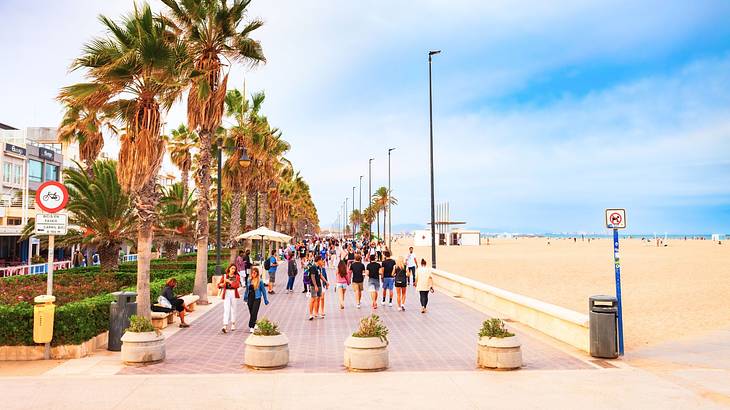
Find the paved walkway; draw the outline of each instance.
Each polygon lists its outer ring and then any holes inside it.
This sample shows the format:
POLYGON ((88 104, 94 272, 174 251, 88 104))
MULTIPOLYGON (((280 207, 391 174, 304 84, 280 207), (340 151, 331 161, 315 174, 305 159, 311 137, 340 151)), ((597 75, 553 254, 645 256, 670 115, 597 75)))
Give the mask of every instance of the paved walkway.
MULTIPOLYGON (((390 331, 389 337, 390 371, 452 371, 476 369, 476 349, 477 333, 486 315, 442 293, 431 294, 428 314, 420 314, 417 292, 410 286, 407 297, 407 310, 403 312, 388 306, 380 306, 373 312, 379 314, 390 331)), ((354 293, 348 289, 345 310, 339 310, 337 298, 332 288, 326 292, 326 318, 308 321, 307 298, 302 292, 301 273, 298 277, 294 294, 285 294, 286 271, 283 266, 277 274, 276 295, 270 295, 270 305, 261 307, 259 318, 266 317, 278 323, 280 328, 289 338, 290 362, 284 372, 344 372, 343 360, 344 340, 353 332, 361 318, 371 313, 368 295, 364 295, 362 309, 355 309, 354 293)), ((249 317, 246 305, 241 301, 237 308, 239 330, 226 334, 221 333, 223 305, 219 304, 199 318, 190 328, 181 330, 169 338, 166 343, 167 358, 163 363, 139 368, 125 368, 119 374, 203 374, 252 372, 243 366, 244 340, 249 335, 245 325, 249 317)), ((522 341, 525 370, 546 369, 596 369, 596 367, 528 334, 518 333, 522 341)))

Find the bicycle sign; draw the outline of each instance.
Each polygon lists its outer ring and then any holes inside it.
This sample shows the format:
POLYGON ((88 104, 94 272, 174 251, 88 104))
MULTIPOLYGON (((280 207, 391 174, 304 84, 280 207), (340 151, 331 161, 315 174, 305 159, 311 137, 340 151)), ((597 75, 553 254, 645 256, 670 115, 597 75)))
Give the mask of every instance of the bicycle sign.
POLYGON ((626 214, 625 209, 606 209, 605 213, 606 217, 606 227, 612 229, 626 229, 626 214))
POLYGON ((55 213, 65 208, 69 198, 68 191, 64 185, 55 181, 47 181, 40 186, 36 192, 35 201, 38 206, 46 213, 55 213))

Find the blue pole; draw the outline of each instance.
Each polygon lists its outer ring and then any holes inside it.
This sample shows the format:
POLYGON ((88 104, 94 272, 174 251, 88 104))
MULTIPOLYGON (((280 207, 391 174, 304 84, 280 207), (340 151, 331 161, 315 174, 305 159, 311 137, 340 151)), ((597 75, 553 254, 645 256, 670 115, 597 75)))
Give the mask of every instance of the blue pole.
POLYGON ((619 247, 619 242, 618 229, 613 229, 614 254, 615 270, 615 274, 616 294, 618 305, 618 333, 619 355, 624 356, 623 324, 622 317, 622 300, 621 291, 620 270, 619 247))

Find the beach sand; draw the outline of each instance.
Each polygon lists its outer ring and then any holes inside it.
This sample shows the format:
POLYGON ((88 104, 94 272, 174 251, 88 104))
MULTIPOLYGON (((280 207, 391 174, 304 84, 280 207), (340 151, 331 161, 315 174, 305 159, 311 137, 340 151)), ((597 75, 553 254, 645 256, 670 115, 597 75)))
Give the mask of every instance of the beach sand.
MULTIPOLYGON (((620 243, 625 339, 626 350, 633 350, 671 340, 700 335, 716 330, 730 327, 730 243, 719 244, 705 240, 669 240, 664 248, 635 239, 622 239, 620 243)), ((549 246, 547 238, 521 238, 517 239, 490 239, 490 244, 477 247, 437 247, 438 268, 478 280, 491 285, 584 313, 588 311, 588 296, 600 294, 615 295, 615 288, 612 241, 608 239, 593 240, 589 243, 581 240, 551 239, 549 246)), ((393 244, 395 255, 406 255, 410 240, 402 239, 393 244)), ((414 253, 430 261, 430 247, 416 247, 414 253)))

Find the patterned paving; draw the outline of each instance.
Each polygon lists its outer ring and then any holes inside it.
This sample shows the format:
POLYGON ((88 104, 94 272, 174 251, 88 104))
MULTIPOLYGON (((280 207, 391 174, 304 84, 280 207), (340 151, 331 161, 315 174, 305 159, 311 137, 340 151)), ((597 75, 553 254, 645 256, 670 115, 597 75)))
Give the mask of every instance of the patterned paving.
MULTIPOLYGON (((405 313, 393 307, 379 306, 375 313, 381 316, 390 331, 389 338, 390 371, 475 370, 476 348, 477 332, 485 315, 438 291, 431 295, 428 314, 421 314, 417 294, 411 286, 408 291, 405 313)), ((285 294, 286 273, 283 265, 277 274, 276 295, 270 295, 270 305, 261 307, 259 318, 266 317, 279 323, 280 328, 289 338, 290 358, 289 367, 278 371, 298 372, 336 372, 345 371, 343 364, 344 339, 354 331, 359 319, 371 313, 368 295, 364 295, 362 309, 355 309, 354 293, 348 289, 345 310, 340 310, 332 286, 326 293, 326 318, 308 321, 307 299, 302 292, 301 273, 297 279, 294 294, 285 294)), ((250 372, 243 364, 244 342, 249 333, 245 327, 249 317, 247 306, 241 300, 237 308, 237 321, 242 329, 226 334, 221 333, 223 305, 219 304, 196 321, 190 328, 181 330, 168 339, 166 344, 167 358, 163 363, 139 368, 125 368, 119 374, 178 374, 203 373, 208 374, 250 372)), ((527 335, 521 334, 525 369, 593 369, 590 365, 552 346, 527 335)))

